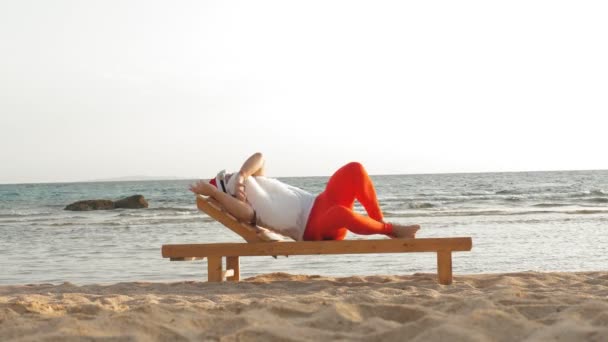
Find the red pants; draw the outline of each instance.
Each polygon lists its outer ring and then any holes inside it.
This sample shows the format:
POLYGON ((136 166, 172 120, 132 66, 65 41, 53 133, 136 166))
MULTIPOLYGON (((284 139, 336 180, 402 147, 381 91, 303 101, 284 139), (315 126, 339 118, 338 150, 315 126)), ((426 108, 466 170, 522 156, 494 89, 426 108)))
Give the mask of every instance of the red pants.
POLYGON ((343 240, 348 231, 361 235, 382 234, 392 234, 392 224, 383 222, 383 217, 372 181, 366 171, 360 163, 352 162, 342 167, 331 176, 325 190, 316 198, 310 214, 304 234, 303 240, 343 240), (353 211, 354 201, 359 200, 369 216, 361 215, 353 211))

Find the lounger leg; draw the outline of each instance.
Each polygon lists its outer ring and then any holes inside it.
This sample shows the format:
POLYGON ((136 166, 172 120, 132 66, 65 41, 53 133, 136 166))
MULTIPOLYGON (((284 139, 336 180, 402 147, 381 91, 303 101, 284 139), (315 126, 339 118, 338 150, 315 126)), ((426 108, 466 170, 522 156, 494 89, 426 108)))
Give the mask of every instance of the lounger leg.
POLYGON ((234 273, 232 277, 227 277, 226 280, 231 281, 237 282, 240 281, 240 266, 239 257, 237 256, 229 256, 227 257, 226 258, 226 269, 228 270, 232 269, 234 273))
POLYGON ((208 281, 211 282, 221 282, 222 280, 222 258, 213 256, 214 257, 208 257, 208 281))
POLYGON ((452 258, 451 251, 437 251, 437 256, 438 280, 439 284, 446 285, 450 285, 452 282, 452 258))

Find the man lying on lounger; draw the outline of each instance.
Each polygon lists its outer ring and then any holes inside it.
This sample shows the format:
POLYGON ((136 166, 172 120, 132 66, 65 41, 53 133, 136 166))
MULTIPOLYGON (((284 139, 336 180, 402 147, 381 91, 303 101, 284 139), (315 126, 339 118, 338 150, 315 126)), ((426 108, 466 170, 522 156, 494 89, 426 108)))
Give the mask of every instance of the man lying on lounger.
POLYGON ((303 190, 264 176, 264 160, 261 153, 255 153, 245 161, 238 173, 226 174, 223 170, 213 179, 208 182, 200 181, 190 186, 192 192, 213 198, 222 204, 230 214, 242 221, 265 227, 298 241, 333 240, 343 240, 349 231, 360 235, 383 234, 393 238, 414 238, 420 225, 407 225, 384 222, 383 217, 372 181, 363 166, 356 162, 348 163, 336 171, 330 178, 323 193, 315 196, 303 190), (353 211, 354 200, 360 201, 369 216, 362 215, 353 211))

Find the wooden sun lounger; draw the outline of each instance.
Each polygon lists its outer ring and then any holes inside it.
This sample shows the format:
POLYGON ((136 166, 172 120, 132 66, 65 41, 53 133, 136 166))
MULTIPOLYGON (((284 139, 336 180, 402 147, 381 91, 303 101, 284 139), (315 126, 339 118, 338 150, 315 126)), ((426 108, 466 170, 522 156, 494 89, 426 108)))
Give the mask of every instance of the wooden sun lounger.
POLYGON ((446 285, 452 284, 452 251, 470 251, 472 247, 472 239, 468 237, 436 238, 360 240, 326 241, 283 241, 279 236, 266 229, 241 222, 223 210, 219 204, 212 199, 197 195, 197 207, 201 210, 245 239, 247 243, 180 244, 162 245, 162 256, 173 261, 190 260, 208 258, 208 282, 220 282, 224 280, 235 281, 240 281, 240 273, 239 256, 248 256, 306 255, 329 254, 395 253, 422 252, 437 252, 438 283, 446 285), (223 270, 222 257, 226 257, 226 271, 223 270))

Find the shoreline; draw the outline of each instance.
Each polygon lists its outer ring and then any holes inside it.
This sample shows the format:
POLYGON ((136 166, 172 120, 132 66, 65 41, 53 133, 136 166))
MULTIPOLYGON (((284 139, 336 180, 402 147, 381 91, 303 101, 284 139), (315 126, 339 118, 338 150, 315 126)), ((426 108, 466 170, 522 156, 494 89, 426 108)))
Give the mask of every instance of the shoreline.
POLYGON ((180 340, 250 340, 254 341, 347 340, 369 340, 398 341, 405 340, 436 341, 448 338, 452 340, 534 340, 599 341, 608 334, 608 271, 590 272, 524 272, 463 275, 455 274, 453 285, 446 286, 437 284, 435 274, 427 273, 394 276, 386 275, 339 277, 277 273, 264 274, 248 278, 238 283, 209 283, 198 281, 158 282, 127 282, 111 284, 76 285, 69 283, 59 284, 0 285, 0 340, 35 340, 81 338, 93 339, 100 338, 167 341, 180 340))

